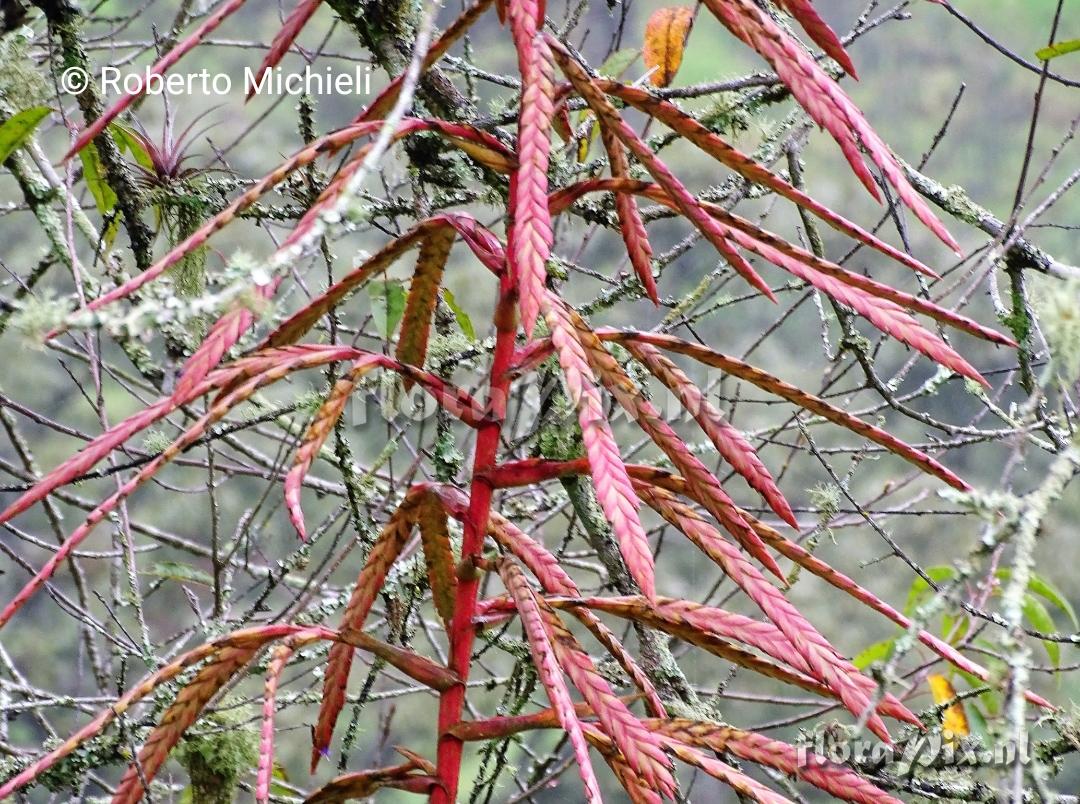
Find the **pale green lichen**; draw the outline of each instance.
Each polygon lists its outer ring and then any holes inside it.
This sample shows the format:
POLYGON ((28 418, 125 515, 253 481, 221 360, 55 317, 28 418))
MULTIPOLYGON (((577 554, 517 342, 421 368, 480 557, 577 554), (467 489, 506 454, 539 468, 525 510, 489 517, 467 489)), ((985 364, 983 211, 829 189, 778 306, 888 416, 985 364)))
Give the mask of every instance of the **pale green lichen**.
POLYGON ((390 371, 383 371, 378 376, 378 392, 381 415, 388 421, 395 419, 400 413, 409 414, 412 410, 412 405, 404 389, 404 384, 400 375, 390 371))
POLYGON ((456 370, 464 368, 473 368, 477 366, 481 351, 476 348, 476 343, 458 328, 451 328, 446 333, 432 332, 429 342, 425 363, 425 369, 437 373, 448 368, 456 370))
MULTIPOLYGON (((96 737, 86 741, 56 764, 34 778, 32 785, 42 787, 56 794, 74 793, 83 787, 87 772, 110 765, 125 765, 131 761, 130 751, 117 735, 111 734, 96 737)), ((28 767, 32 761, 28 755, 0 758, 0 779, 7 780, 28 767)), ((51 737, 42 744, 42 749, 47 751, 59 747, 61 740, 51 737)))
POLYGON ((166 434, 163 431, 155 429, 148 432, 143 441, 143 447, 146 452, 153 454, 159 454, 169 447, 173 440, 166 434))
POLYGON ((54 291, 50 288, 38 295, 28 297, 20 302, 17 312, 12 316, 11 325, 23 335, 29 345, 35 348, 42 348, 47 333, 61 325, 68 315, 67 303, 57 298, 54 291))
MULTIPOLYGON (((689 318, 691 310, 698 305, 720 277, 724 274, 723 270, 718 269, 706 273, 692 290, 680 299, 676 304, 665 316, 661 324, 662 329, 685 317, 689 318)), ((717 310, 736 301, 731 295, 718 293, 712 297, 710 305, 707 310, 694 314, 695 318, 717 310)))
POLYGON ((1022 501, 1014 495, 1003 491, 984 491, 976 490, 964 491, 948 488, 938 491, 940 497, 953 503, 969 513, 985 521, 999 525, 1004 525, 1015 521, 1022 507, 1022 501))
POLYGON ((297 409, 297 412, 309 414, 313 414, 318 411, 325 402, 327 398, 327 394, 313 389, 308 389, 297 396, 294 403, 297 409))
POLYGON ((30 305, 22 318, 24 331, 31 333, 48 329, 63 321, 70 328, 100 329, 113 336, 124 339, 150 338, 162 332, 188 348, 198 343, 200 331, 207 321, 218 317, 239 303, 260 318, 273 316, 273 305, 257 291, 271 281, 272 275, 264 265, 244 254, 237 254, 230 262, 221 276, 220 290, 210 290, 193 297, 180 297, 171 282, 157 283, 144 289, 143 299, 133 307, 117 309, 106 307, 95 311, 80 310, 65 316, 56 307, 56 303, 49 300, 42 304, 30 305))
POLYGON ((746 98, 743 92, 723 93, 713 106, 706 110, 700 118, 703 125, 717 133, 733 135, 749 131, 753 123, 753 117, 751 111, 746 108, 746 98))
POLYGON ((943 206, 950 214, 962 221, 971 225, 976 225, 983 217, 985 210, 974 202, 963 188, 957 185, 946 187, 943 206))
POLYGON ((1034 302, 1040 324, 1049 344, 1054 361, 1063 379, 1070 381, 1080 376, 1080 280, 1071 279, 1067 281, 1042 282, 1036 290, 1034 302))
POLYGON ((34 32, 29 26, 22 26, 0 37, 0 101, 14 112, 23 110, 44 103, 50 91, 44 78, 34 67, 34 60, 29 54, 29 49, 34 37, 34 32))
POLYGON ((842 494, 840 489, 835 484, 821 484, 808 490, 808 494, 811 504, 819 513, 822 522, 827 522, 834 518, 839 511, 842 494))
POLYGON ((620 362, 624 364, 627 374, 643 397, 652 400, 652 390, 650 385, 651 373, 640 363, 635 360, 630 359, 629 354, 621 347, 613 345, 613 350, 620 362))
POLYGON ((567 261, 557 256, 552 255, 547 261, 545 266, 547 274, 557 280, 561 281, 565 281, 570 277, 571 265, 567 261))

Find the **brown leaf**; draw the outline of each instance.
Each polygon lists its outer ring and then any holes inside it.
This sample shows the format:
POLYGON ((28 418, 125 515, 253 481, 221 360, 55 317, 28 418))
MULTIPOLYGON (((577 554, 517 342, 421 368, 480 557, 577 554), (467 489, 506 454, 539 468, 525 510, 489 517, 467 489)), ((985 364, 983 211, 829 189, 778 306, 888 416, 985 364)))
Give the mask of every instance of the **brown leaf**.
MULTIPOLYGON (((411 282, 402 321, 401 332, 396 351, 396 358, 403 363, 423 368, 433 318, 444 271, 456 234, 452 227, 439 227, 421 244, 415 270, 411 282)), ((411 381, 405 380, 406 388, 411 387, 411 381)))
POLYGON ((305 799, 305 804, 332 804, 370 797, 380 789, 388 788, 401 789, 419 793, 426 791, 435 781, 433 777, 415 772, 419 761, 431 766, 426 760, 412 753, 397 749, 406 757, 407 761, 398 765, 344 774, 335 778, 305 799))
POLYGON ((451 545, 446 514, 435 495, 429 495, 419 508, 417 520, 421 536, 425 561, 430 585, 436 610, 444 622, 449 625, 453 617, 457 589, 455 570, 456 563, 451 545))
MULTIPOLYGON (((342 619, 341 632, 360 630, 385 581, 387 574, 403 548, 415 522, 415 498, 406 498, 384 527, 371 550, 354 587, 342 619)), ((345 701, 345 689, 352 663, 354 651, 351 645, 340 643, 331 647, 324 676, 324 689, 317 724, 313 732, 313 745, 311 767, 313 772, 330 744, 337 719, 345 701)))
POLYGON ((654 87, 665 87, 670 85, 681 64, 685 46, 693 21, 693 8, 680 6, 657 9, 650 17, 646 26, 643 56, 646 67, 652 70, 648 78, 654 87))

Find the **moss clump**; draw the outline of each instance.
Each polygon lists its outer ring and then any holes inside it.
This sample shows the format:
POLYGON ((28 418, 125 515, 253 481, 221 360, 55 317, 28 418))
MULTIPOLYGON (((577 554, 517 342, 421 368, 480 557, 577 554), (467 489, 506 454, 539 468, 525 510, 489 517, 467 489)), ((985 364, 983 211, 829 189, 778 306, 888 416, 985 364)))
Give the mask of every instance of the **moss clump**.
POLYGON ((454 328, 445 333, 433 332, 430 338, 425 366, 429 371, 438 372, 463 368, 473 368, 477 366, 477 358, 479 351, 476 347, 476 342, 459 329, 454 328))
MULTIPOLYGON (((176 291, 181 297, 188 298, 196 297, 204 293, 207 285, 205 265, 208 247, 202 246, 193 250, 182 259, 170 270, 176 291)), ((173 206, 162 205, 162 219, 168 235, 170 247, 174 247, 185 240, 202 226, 206 216, 206 210, 190 204, 180 203, 173 206)))
POLYGON ((436 468, 437 476, 453 479, 457 476, 465 462, 465 455, 458 449, 454 429, 445 427, 439 434, 435 443, 432 457, 436 468))
POLYGON ((1022 345, 1027 343, 1031 334, 1031 321, 1025 310, 1022 298, 1015 292, 1012 297, 1013 308, 1011 312, 1002 318, 1002 322, 1009 330, 1016 342, 1022 345))
POLYGON ((230 804, 234 799, 239 779, 251 770, 258 760, 258 734, 252 727, 242 724, 248 719, 245 710, 227 708, 204 719, 201 730, 189 733, 174 750, 174 756, 188 773, 192 792, 192 804, 230 804))
POLYGON ((538 434, 538 447, 540 455, 551 460, 574 460, 582 454, 581 432, 576 417, 576 412, 564 393, 559 392, 552 395, 551 406, 545 413, 545 420, 538 434))
POLYGON ((702 123, 711 130, 722 135, 737 135, 749 131, 754 123, 752 110, 747 106, 748 94, 741 92, 723 93, 714 105, 703 113, 701 119, 702 123))

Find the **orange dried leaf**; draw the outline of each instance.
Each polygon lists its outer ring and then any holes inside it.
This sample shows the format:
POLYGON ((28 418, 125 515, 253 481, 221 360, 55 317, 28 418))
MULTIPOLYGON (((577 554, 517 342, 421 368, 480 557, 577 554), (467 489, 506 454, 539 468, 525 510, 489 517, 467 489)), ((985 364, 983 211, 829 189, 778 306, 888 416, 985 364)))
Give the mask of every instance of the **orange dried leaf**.
POLYGON ((693 23, 693 8, 681 7, 660 8, 651 15, 646 25, 643 56, 646 67, 652 70, 648 78, 654 87, 665 87, 670 85, 681 64, 686 42, 693 23))
MULTIPOLYGON (((970 734, 969 724, 963 704, 958 701, 945 708, 942 714, 942 723, 943 733, 947 744, 951 744, 970 734)), ((946 676, 938 674, 928 674, 927 681, 935 704, 940 706, 956 699, 957 695, 955 688, 946 676)))

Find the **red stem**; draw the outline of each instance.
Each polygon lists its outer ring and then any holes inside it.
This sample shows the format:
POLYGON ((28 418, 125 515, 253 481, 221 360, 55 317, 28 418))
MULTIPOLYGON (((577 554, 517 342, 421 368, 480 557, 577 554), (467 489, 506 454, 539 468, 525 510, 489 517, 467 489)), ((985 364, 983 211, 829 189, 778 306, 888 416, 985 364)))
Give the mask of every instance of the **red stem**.
POLYGON ((505 417, 510 379, 509 369, 514 353, 517 326, 515 285, 509 270, 500 274, 499 297, 495 312, 496 339, 489 380, 488 418, 478 427, 469 505, 463 527, 462 566, 471 570, 463 572, 458 584, 454 614, 450 629, 450 668, 461 682, 441 694, 438 720, 437 773, 439 784, 432 788, 429 801, 433 804, 453 804, 457 799, 463 745, 463 741, 448 731, 461 721, 475 635, 474 618, 478 596, 480 575, 473 563, 480 558, 486 533, 493 490, 488 474, 495 468, 501 429, 505 417))

